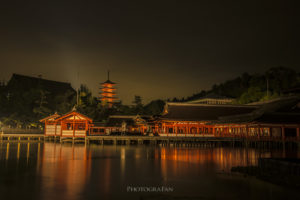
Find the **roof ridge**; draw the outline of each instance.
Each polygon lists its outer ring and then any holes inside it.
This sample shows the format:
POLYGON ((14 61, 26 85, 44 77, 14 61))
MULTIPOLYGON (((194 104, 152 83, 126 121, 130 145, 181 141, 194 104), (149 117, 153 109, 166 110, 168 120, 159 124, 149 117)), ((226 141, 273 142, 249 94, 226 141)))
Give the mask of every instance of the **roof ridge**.
POLYGON ((110 115, 109 118, 119 118, 117 117, 122 118, 133 118, 139 116, 137 115, 110 115))
POLYGON ((260 107, 257 105, 245 105, 229 104, 217 104, 219 105, 211 104, 196 104, 186 103, 170 102, 166 102, 166 105, 184 106, 193 106, 198 107, 196 106, 203 107, 240 107, 251 108, 260 107))
POLYGON ((66 82, 53 80, 42 78, 31 76, 21 74, 13 73, 12 77, 13 76, 17 76, 29 78, 34 79, 40 79, 46 81, 54 82, 59 83, 67 84, 71 85, 71 83, 70 82, 66 82))

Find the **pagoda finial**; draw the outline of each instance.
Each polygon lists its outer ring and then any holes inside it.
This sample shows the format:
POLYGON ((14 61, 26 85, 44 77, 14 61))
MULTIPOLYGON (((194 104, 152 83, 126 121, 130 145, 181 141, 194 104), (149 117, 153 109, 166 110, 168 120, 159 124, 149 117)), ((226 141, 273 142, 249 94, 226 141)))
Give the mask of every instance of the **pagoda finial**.
POLYGON ((108 80, 110 80, 109 74, 110 76, 109 72, 110 74, 110 72, 108 69, 108 80))

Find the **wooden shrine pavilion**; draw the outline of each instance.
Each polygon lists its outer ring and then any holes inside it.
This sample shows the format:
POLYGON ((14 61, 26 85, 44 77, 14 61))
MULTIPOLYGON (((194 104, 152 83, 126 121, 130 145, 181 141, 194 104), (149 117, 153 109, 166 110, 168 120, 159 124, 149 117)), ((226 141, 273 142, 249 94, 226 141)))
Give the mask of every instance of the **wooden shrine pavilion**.
POLYGON ((55 114, 41 120, 40 121, 45 123, 44 135, 48 136, 52 136, 69 137, 83 137, 87 136, 93 121, 92 120, 92 119, 76 111, 76 109, 73 109, 72 111, 61 116, 55 114))
POLYGON ((197 104, 185 103, 166 103, 164 110, 160 116, 154 117, 135 115, 113 115, 109 117, 106 123, 93 123, 92 119, 74 110, 62 116, 55 114, 40 120, 41 122, 45 123, 45 136, 76 137, 81 137, 101 135, 111 135, 117 133, 123 133, 135 135, 145 135, 149 133, 163 137, 234 137, 251 138, 257 140, 300 140, 300 97, 295 97, 289 97, 281 98, 270 103, 255 105, 234 105, 230 104, 224 105, 197 104))
POLYGON ((291 140, 300 140, 300 103, 299 97, 293 96, 279 99, 267 104, 261 106, 255 112, 247 114, 243 114, 232 116, 221 117, 218 122, 214 123, 214 126, 216 130, 216 136, 244 137, 251 138, 263 139, 272 138, 270 139, 291 140))
POLYGON ((176 103, 166 103, 162 116, 158 118, 157 122, 153 128, 153 132, 157 133, 161 136, 187 136, 191 137, 202 136, 214 136, 215 132, 215 128, 213 123, 218 121, 219 117, 250 113, 257 109, 257 106, 234 105, 212 105, 198 104, 176 103))
POLYGON ((61 134, 61 124, 59 124, 57 120, 61 115, 60 115, 56 113, 40 120, 40 122, 44 123, 44 134, 47 136, 60 136, 61 134))

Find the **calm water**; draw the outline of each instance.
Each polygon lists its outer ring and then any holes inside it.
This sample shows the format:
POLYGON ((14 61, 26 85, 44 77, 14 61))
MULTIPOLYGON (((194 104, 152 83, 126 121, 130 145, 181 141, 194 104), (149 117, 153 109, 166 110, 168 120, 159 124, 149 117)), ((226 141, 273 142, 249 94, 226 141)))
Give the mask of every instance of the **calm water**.
POLYGON ((242 175, 229 173, 232 166, 239 166, 256 165, 258 157, 300 157, 300 152, 289 152, 232 148, 192 148, 137 146, 110 146, 70 144, 50 143, 39 144, 35 143, 8 143, 2 142, 0 148, 0 189, 1 199, 39 199, 43 200, 112 199, 180 199, 228 199, 300 199, 300 192, 295 190, 265 182, 252 177, 246 177, 242 175), (161 187, 172 188, 174 192, 127 192, 128 187, 161 187))

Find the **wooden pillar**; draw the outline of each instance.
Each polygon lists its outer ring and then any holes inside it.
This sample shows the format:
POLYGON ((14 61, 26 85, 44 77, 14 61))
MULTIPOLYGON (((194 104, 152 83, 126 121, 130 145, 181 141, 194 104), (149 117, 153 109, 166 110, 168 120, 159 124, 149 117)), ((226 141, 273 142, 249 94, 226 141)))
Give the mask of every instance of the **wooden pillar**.
POLYGON ((169 126, 166 126, 166 129, 167 135, 168 137, 169 130, 169 126))
POLYGON ((300 140, 300 127, 297 127, 297 132, 296 139, 299 140, 300 140))
POLYGON ((282 140, 285 140, 285 131, 283 126, 281 126, 282 140))
POLYGON ((63 125, 63 121, 61 121, 60 136, 62 136, 63 125))
POLYGON ((46 135, 46 133, 47 127, 46 129, 47 125, 47 120, 45 120, 45 126, 44 135, 46 135))
POLYGON ((88 129, 88 124, 86 119, 85 124, 85 136, 86 136, 88 129))
MULTIPOLYGON (((89 123, 88 124, 88 132, 90 136, 91 134, 91 127, 89 123)), ((99 133, 99 128, 98 131, 99 133)))
POLYGON ((74 114, 73 121, 73 137, 75 137, 75 116, 74 114))
POLYGON ((55 137, 57 134, 57 123, 55 121, 55 137))

